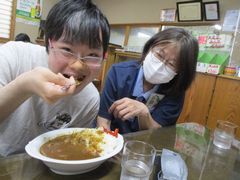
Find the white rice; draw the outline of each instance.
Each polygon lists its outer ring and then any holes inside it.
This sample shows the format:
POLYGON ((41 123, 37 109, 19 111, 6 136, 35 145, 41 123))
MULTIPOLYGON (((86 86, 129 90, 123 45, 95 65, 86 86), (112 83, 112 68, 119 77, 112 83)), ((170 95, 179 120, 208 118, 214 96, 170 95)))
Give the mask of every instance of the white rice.
MULTIPOLYGON (((84 137, 84 140, 86 144, 86 147, 91 149, 94 152, 98 152, 99 156, 104 156, 112 152, 117 146, 117 142, 118 142, 116 137, 110 134, 106 133, 102 127, 96 129, 92 128, 87 128, 82 131, 78 134, 79 136, 80 137, 76 136, 77 138, 84 137), (97 146, 93 144, 95 143, 99 140, 101 139, 102 140, 98 142, 97 146), (99 131, 101 132, 103 133, 99 133, 99 131), (92 141, 93 143, 91 143, 92 141), (95 148, 97 147, 97 149, 95 148)), ((72 142, 76 142, 75 140, 72 142)))
POLYGON ((117 138, 109 134, 105 133, 104 132, 104 137, 103 141, 100 145, 100 147, 104 150, 99 154, 102 156, 104 156, 112 152, 117 146, 117 138))

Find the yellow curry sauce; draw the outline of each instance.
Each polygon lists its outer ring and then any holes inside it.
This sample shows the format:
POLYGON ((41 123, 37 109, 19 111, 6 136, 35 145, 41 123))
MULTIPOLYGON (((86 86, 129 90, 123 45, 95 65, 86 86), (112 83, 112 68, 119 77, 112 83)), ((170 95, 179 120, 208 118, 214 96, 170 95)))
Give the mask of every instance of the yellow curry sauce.
POLYGON ((100 154, 103 150, 101 147, 101 143, 103 142, 104 134, 105 133, 101 130, 97 129, 86 129, 80 132, 75 132, 71 134, 67 135, 62 135, 48 141, 40 147, 40 153, 48 157, 56 159, 65 160, 82 160, 95 158, 100 156, 100 154))

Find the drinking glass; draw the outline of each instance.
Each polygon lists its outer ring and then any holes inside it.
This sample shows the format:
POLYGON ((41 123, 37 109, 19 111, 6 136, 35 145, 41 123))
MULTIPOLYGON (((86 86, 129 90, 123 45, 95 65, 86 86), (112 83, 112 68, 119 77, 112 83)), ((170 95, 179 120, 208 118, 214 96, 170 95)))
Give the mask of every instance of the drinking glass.
POLYGON ((237 125, 233 123, 228 121, 218 120, 217 123, 216 130, 215 128, 214 133, 213 144, 218 147, 224 149, 230 149, 231 147, 232 142, 235 136, 236 130, 238 126, 237 125))
POLYGON ((145 142, 141 141, 137 141, 133 140, 134 141, 127 141, 124 146, 123 152, 121 165, 122 167, 121 176, 120 180, 148 180, 152 171, 156 154, 156 149, 151 145, 145 142))

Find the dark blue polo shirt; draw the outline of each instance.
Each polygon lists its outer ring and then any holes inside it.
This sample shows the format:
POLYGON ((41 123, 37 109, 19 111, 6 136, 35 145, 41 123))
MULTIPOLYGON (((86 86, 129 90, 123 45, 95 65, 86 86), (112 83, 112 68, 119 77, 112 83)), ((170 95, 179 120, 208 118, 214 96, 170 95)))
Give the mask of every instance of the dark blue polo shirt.
MULTIPOLYGON (((113 64, 109 71, 105 82, 105 86, 102 92, 101 97, 100 105, 99 116, 107 119, 111 121, 111 129, 119 128, 119 131, 121 134, 138 131, 139 127, 137 118, 127 121, 123 121, 119 119, 115 119, 113 115, 108 113, 108 110, 114 101, 127 97, 133 99, 138 98, 133 96, 133 92, 138 75, 139 70, 141 66, 138 61, 128 61, 120 63, 117 64, 113 64)), ((176 97, 165 95, 163 99, 150 111, 153 119, 162 126, 167 126, 175 124, 181 112, 183 106, 184 98, 184 93, 183 95, 176 97)), ((156 92, 158 93, 161 87, 161 84, 156 92)))

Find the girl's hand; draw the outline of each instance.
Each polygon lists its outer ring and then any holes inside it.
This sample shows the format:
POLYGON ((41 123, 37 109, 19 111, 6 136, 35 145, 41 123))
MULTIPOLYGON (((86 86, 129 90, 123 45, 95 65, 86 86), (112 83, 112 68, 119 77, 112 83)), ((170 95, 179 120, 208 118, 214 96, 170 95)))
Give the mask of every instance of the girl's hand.
POLYGON ((124 120, 122 121, 127 120, 133 118, 137 116, 138 117, 145 117, 150 113, 147 107, 144 103, 140 102, 139 101, 128 98, 123 98, 119 100, 118 100, 113 103, 109 109, 109 113, 113 113, 114 117, 117 118, 124 120))

